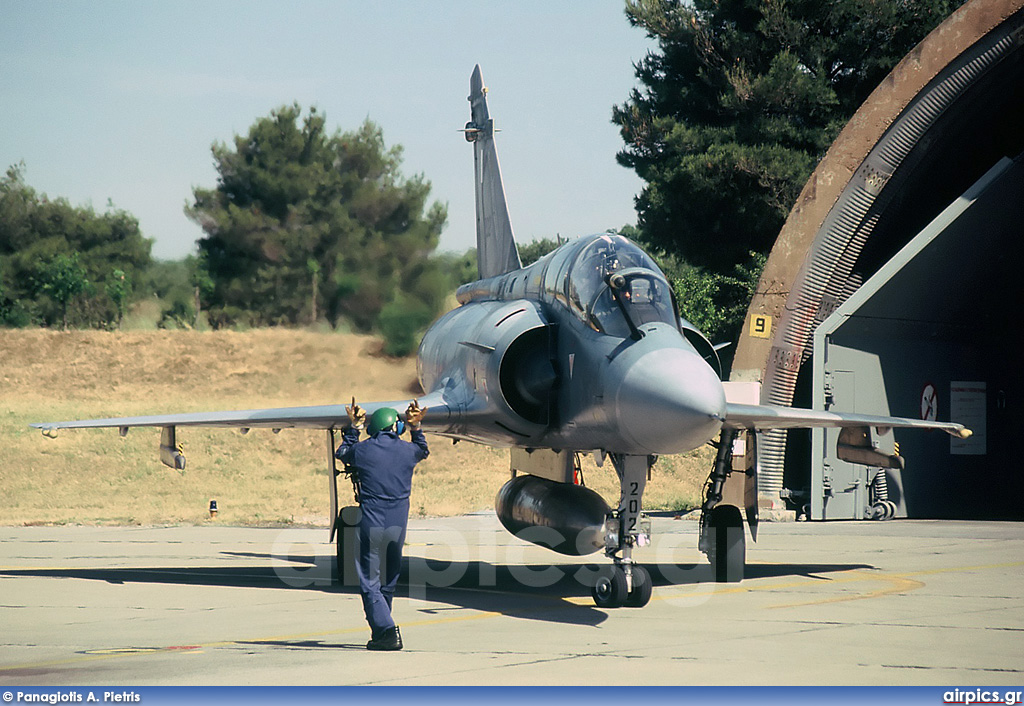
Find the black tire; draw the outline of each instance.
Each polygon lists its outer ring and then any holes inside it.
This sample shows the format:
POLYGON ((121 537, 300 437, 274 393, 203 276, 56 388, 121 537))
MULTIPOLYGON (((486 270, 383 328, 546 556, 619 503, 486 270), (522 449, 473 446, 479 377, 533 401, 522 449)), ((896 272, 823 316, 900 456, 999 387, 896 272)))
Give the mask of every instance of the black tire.
POLYGON ((721 583, 739 582, 743 580, 745 569, 745 535, 742 516, 737 508, 730 506, 720 506, 713 509, 708 527, 710 547, 709 556, 716 582, 721 583))
POLYGON ((887 509, 887 515, 885 519, 891 519, 895 518, 898 511, 898 508, 894 502, 889 500, 882 501, 887 509))
POLYGON ((626 578, 622 569, 616 565, 601 572, 598 577, 592 590, 592 596, 597 606, 601 608, 617 608, 623 605, 628 595, 626 578))
POLYGON ((335 539, 336 552, 335 573, 335 583, 339 585, 344 585, 345 559, 346 552, 345 551, 343 535, 343 529, 339 518, 335 539))
POLYGON ((357 506, 349 506, 340 510, 336 528, 336 568, 335 575, 337 584, 343 587, 351 587, 358 586, 358 576, 356 572, 356 562, 358 557, 357 534, 356 530, 361 519, 361 508, 357 506))
POLYGON ((648 604, 652 596, 653 584, 649 573, 643 566, 637 565, 633 565, 632 570, 633 588, 629 592, 624 605, 630 607, 643 607, 648 604))

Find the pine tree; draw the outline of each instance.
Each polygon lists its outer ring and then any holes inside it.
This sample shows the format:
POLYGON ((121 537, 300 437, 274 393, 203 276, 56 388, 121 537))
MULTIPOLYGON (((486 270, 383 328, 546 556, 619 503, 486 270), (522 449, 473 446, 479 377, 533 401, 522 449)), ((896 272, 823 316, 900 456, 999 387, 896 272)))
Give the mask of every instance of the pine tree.
POLYGON ((612 112, 626 145, 617 158, 647 182, 636 202, 640 228, 645 242, 717 274, 731 275, 735 265, 749 262, 749 252, 767 254, 808 176, 845 123, 892 67, 959 3, 946 0, 626 0, 627 19, 658 42, 658 49, 636 65, 636 75, 643 86, 612 112))
POLYGON ((333 325, 343 317, 364 331, 375 326, 385 306, 412 298, 428 311, 413 322, 420 327, 427 325, 443 302, 448 281, 426 257, 435 249, 446 218, 445 208, 436 202, 427 208, 430 185, 421 175, 405 179, 400 173, 401 147, 386 148, 380 128, 368 120, 356 131, 327 135, 325 117, 312 108, 304 117, 298 104, 277 109, 253 124, 246 135, 235 137, 232 145, 216 144, 211 148, 220 180, 214 189, 195 188, 193 204, 185 210, 207 233, 198 243, 214 288, 209 297, 211 323, 295 324, 308 322, 311 314, 328 318, 333 325))

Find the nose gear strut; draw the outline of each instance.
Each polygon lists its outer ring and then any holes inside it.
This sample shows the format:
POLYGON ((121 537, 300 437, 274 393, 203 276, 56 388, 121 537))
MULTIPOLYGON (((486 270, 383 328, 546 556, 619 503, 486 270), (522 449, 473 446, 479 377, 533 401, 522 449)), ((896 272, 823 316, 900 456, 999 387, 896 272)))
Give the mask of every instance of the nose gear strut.
POLYGON ((642 566, 634 561, 632 554, 634 547, 647 545, 650 540, 650 522, 641 512, 641 502, 647 479, 656 457, 618 454, 609 454, 620 481, 620 500, 618 508, 607 515, 605 525, 605 554, 613 560, 614 564, 600 570, 592 590, 592 596, 597 607, 612 608, 623 606, 642 607, 651 600, 653 584, 649 572, 642 566))

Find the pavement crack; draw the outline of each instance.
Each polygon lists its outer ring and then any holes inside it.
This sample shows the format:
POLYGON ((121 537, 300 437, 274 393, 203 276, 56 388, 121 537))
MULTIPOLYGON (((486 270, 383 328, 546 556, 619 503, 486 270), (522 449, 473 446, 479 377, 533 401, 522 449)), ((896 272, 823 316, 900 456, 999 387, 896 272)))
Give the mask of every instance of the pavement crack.
MULTIPOLYGON (((937 670, 965 671, 1001 673, 1022 673, 1024 670, 1009 668, 981 667, 948 666, 940 665, 911 665, 883 664, 878 666, 889 669, 937 670)), ((873 667, 877 665, 861 663, 860 666, 865 667, 873 667)))

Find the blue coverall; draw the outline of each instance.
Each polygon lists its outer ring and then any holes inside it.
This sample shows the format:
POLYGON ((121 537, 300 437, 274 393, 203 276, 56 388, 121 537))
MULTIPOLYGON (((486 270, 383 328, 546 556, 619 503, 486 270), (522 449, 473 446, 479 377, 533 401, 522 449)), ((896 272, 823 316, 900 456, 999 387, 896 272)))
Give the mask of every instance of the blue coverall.
POLYGON ((429 452, 424 433, 419 430, 410 430, 412 442, 404 441, 395 432, 383 431, 359 442, 359 430, 350 427, 344 432, 343 441, 334 455, 345 464, 355 469, 360 486, 361 521, 359 527, 359 553, 357 571, 365 614, 374 638, 395 625, 391 615, 392 600, 398 581, 407 526, 413 470, 416 464, 427 457, 429 452))

